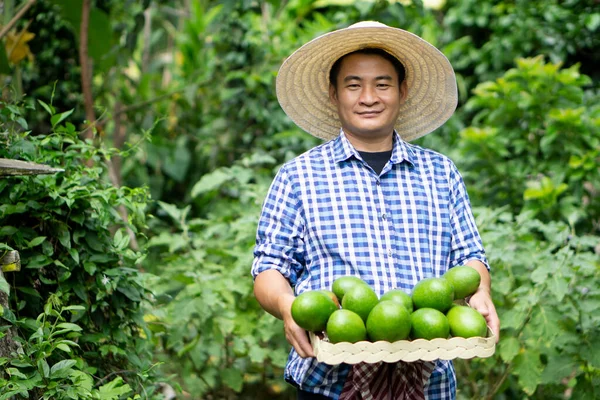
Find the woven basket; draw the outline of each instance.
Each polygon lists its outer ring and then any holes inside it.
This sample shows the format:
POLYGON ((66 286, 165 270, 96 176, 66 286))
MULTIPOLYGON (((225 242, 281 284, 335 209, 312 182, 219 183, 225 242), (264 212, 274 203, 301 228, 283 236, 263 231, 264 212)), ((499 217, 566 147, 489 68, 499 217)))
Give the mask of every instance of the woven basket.
POLYGON ((419 360, 428 361, 439 359, 448 360, 458 358, 468 359, 476 357, 484 358, 493 355, 495 351, 496 338, 488 327, 488 337, 483 337, 439 339, 428 340, 420 339, 410 341, 402 340, 391 343, 383 341, 373 342, 363 341, 352 344, 345 342, 333 344, 326 339, 321 338, 313 333, 309 333, 314 352, 318 361, 332 365, 336 365, 341 363, 354 364, 361 362, 374 363, 381 361, 391 363, 401 361, 410 362, 419 360))

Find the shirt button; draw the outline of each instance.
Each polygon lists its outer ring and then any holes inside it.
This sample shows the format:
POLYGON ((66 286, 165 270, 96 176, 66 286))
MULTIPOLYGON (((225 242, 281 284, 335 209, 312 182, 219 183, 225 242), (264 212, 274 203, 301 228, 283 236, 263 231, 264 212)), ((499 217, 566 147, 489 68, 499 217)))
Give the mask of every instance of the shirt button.
POLYGON ((385 213, 382 214, 382 219, 385 220, 386 220, 387 217, 385 213))
POLYGON ((391 249, 388 249, 388 256, 391 257, 393 256, 393 253, 391 249))
POLYGON ((380 186, 380 181, 376 181, 376 185, 379 186, 380 186))

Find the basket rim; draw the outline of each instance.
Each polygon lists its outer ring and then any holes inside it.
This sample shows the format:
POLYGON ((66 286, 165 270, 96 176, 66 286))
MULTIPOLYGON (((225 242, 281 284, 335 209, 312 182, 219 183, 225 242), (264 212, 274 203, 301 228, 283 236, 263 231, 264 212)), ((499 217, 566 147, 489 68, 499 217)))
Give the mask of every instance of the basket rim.
POLYGON ((406 340, 401 340, 394 342, 379 341, 375 342, 365 341, 354 343, 345 342, 331 343, 325 338, 321 338, 313 332, 308 332, 315 356, 318 361, 333 365, 344 363, 353 364, 360 362, 372 363, 381 361, 388 362, 404 361, 409 362, 421 360, 430 361, 437 359, 444 359, 448 360, 458 358, 468 359, 476 357, 483 358, 489 357, 495 353, 496 337, 488 325, 488 335, 484 337, 473 337, 469 338, 455 337, 444 339, 440 338, 429 340, 424 339, 406 340))

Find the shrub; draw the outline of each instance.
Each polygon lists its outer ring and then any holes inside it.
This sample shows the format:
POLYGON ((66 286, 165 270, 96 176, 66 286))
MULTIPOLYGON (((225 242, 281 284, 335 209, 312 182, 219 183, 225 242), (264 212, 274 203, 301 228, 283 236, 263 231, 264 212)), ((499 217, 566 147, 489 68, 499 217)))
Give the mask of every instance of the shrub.
POLYGON ((112 155, 79 138, 75 126, 67 121, 70 111, 57 113, 51 105, 39 103, 48 112, 52 129, 50 133, 33 136, 27 131, 27 123, 22 117, 24 104, 0 104, 1 136, 0 157, 36 162, 65 170, 56 174, 0 178, 0 250, 19 250, 24 270, 11 276, 10 310, 4 309, 1 317, 16 329, 24 352, 2 360, 8 380, 0 384, 0 398, 18 394, 17 398, 89 398, 91 379, 97 380, 97 384, 126 380, 135 392, 146 390, 151 393, 153 388, 144 388, 146 377, 152 366, 152 358, 146 340, 147 329, 143 317, 143 305, 149 294, 145 286, 146 275, 139 271, 138 266, 145 253, 131 248, 129 231, 135 235, 145 224, 145 208, 148 198, 146 188, 113 187, 106 179, 106 159, 112 155), (128 213, 125 221, 116 209, 120 207, 128 213))

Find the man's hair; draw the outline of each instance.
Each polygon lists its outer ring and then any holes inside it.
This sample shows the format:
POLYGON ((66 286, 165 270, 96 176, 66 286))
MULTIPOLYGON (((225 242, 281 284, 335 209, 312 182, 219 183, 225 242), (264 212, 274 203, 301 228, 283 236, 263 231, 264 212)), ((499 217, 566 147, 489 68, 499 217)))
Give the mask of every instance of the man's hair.
POLYGON ((331 85, 337 90, 337 80, 342 63, 343 60, 347 57, 354 54, 377 55, 385 59, 391 63, 396 71, 398 76, 398 83, 400 84, 404 81, 406 73, 403 64, 395 57, 384 50, 379 48, 363 48, 346 54, 335 61, 329 73, 329 80, 331 85))

